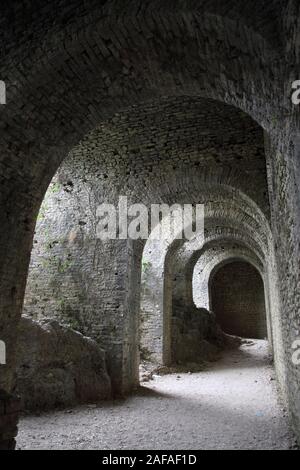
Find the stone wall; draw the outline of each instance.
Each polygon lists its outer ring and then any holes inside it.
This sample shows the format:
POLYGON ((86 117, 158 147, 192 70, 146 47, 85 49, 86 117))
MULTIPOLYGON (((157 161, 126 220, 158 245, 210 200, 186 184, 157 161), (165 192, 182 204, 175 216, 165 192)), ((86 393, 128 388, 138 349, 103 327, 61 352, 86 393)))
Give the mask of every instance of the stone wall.
POLYGON ((295 109, 294 121, 286 122, 283 130, 278 131, 278 135, 273 141, 277 143, 272 145, 268 138, 268 158, 270 175, 277 173, 277 177, 270 178, 271 188, 271 195, 274 207, 272 216, 276 246, 276 263, 278 267, 279 282, 278 287, 282 312, 282 317, 277 320, 277 334, 280 338, 275 342, 281 367, 280 380, 282 387, 283 393, 287 401, 292 422, 298 438, 300 440, 300 404, 299 400, 300 372, 300 367, 292 362, 292 344, 300 335, 299 317, 297 312, 299 311, 299 298, 298 294, 300 274, 299 269, 299 259, 300 255, 298 239, 300 226, 299 225, 299 170, 298 166, 300 149, 298 140, 295 135, 300 130, 299 117, 295 109), (293 171, 297 169, 297 174, 293 171))
POLYGON ((165 259, 168 248, 168 244, 166 241, 150 240, 146 243, 143 253, 142 264, 141 300, 140 321, 140 343, 141 359, 163 364, 170 362, 168 358, 164 356, 164 345, 166 338, 166 333, 164 330, 164 285, 166 273, 165 272, 165 259))
MULTIPOLYGON (((7 84, 7 105, 1 107, 0 134, 0 207, 2 216, 0 234, 0 337, 7 345, 7 365, 0 365, 0 389, 9 393, 14 389, 16 333, 21 313, 30 254, 36 217, 45 192, 62 161, 86 134, 125 109, 160 101, 172 96, 183 102, 188 95, 190 101, 199 96, 235 106, 252 116, 266 131, 268 162, 268 183, 274 244, 270 249, 266 270, 271 285, 272 326, 276 370, 281 389, 287 399, 294 426, 299 435, 300 424, 299 393, 299 370, 291 361, 291 343, 299 334, 299 243, 300 223, 299 110, 290 103, 291 83, 298 78, 300 65, 299 34, 299 2, 295 0, 261 2, 258 9, 256 0, 231 2, 176 0, 172 2, 128 0, 100 1, 59 0, 32 2, 13 0, 2 5, 0 36, 0 76, 7 84)), ((111 301, 104 295, 105 311, 112 312, 123 306, 113 322, 117 330, 114 336, 114 370, 129 377, 128 382, 136 382, 130 368, 124 371, 124 364, 135 362, 127 357, 136 350, 137 340, 131 336, 124 341, 123 330, 128 334, 136 319, 137 293, 131 284, 137 280, 133 272, 135 258, 130 247, 120 246, 116 249, 126 261, 120 266, 113 250, 102 250, 101 257, 105 265, 111 266, 103 292, 109 292, 111 301), (122 277, 115 279, 117 271, 122 277)), ((202 149, 203 162, 208 155, 213 167, 196 173, 197 161, 191 162, 186 154, 182 156, 198 181, 198 185, 183 173, 181 188, 194 190, 213 173, 216 180, 231 181, 235 166, 228 162, 220 173, 217 168, 223 150, 210 152, 210 142, 230 134, 231 122, 229 118, 227 128, 223 121, 206 147, 202 149)), ((261 188, 256 186, 263 160, 253 158, 253 165, 260 168, 259 172, 235 172, 236 189, 242 180, 247 183, 244 190, 259 206, 262 199, 261 188)), ((176 138, 179 129, 183 129, 185 138, 183 147, 203 139, 202 131, 198 124, 189 131, 190 120, 186 128, 182 122, 170 132, 175 148, 181 148, 176 138)), ((149 174, 159 167, 159 161, 169 157, 169 149, 163 154, 164 136, 159 153, 151 140, 142 167, 146 165, 152 151, 155 164, 149 164, 149 174)), ((129 171, 133 179, 130 184, 144 195, 151 192, 147 180, 140 175, 140 167, 129 171)), ((172 163, 168 172, 157 178, 157 187, 168 193, 173 186, 172 163)), ((111 155, 116 157, 118 169, 123 165, 124 153, 111 148, 111 155)), ((152 114, 145 130, 146 136, 152 123, 152 114)), ((160 127, 166 115, 158 113, 160 127)), ((215 216, 213 223, 217 230, 220 218, 215 216)), ((100 164, 95 174, 102 173, 100 164)), ((106 133, 110 141, 110 125, 106 133)), ((117 386, 124 387, 123 378, 117 386)), ((134 160, 130 147, 130 161, 134 160)), ((219 115, 216 109, 214 123, 219 115)))

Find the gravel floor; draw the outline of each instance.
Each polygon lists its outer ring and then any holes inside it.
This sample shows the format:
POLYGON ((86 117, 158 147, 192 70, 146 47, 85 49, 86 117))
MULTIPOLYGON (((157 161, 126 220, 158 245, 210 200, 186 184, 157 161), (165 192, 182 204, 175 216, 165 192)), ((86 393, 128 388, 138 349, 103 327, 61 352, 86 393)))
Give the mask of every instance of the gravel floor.
POLYGON ((215 363, 205 372, 190 374, 175 374, 158 377, 144 385, 138 393, 126 400, 104 403, 99 406, 87 406, 61 412, 55 412, 35 417, 26 417, 21 420, 19 430, 18 449, 153 449, 157 450, 202 449, 285 449, 295 448, 295 441, 289 429, 286 417, 277 400, 272 368, 267 353, 267 343, 263 341, 256 341, 252 344, 244 345, 237 351, 228 352, 219 362, 215 363))

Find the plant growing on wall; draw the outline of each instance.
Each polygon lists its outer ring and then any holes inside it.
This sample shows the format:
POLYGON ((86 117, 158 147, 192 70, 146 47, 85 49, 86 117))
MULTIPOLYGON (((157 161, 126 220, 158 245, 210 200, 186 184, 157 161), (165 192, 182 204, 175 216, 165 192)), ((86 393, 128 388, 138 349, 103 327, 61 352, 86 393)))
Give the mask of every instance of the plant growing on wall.
POLYGON ((151 262, 144 260, 142 260, 142 272, 143 274, 147 274, 150 271, 152 264, 151 262))

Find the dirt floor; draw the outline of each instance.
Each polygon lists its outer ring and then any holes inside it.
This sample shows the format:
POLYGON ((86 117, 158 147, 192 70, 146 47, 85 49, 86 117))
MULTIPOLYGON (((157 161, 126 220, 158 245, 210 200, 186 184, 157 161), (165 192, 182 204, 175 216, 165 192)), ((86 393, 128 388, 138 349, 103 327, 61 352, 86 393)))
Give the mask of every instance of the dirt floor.
POLYGON ((50 413, 37 416, 24 417, 20 423, 17 448, 22 449, 148 449, 161 450, 196 449, 285 449, 295 448, 295 440, 289 428, 285 411, 279 406, 275 387, 274 374, 267 351, 267 343, 263 341, 255 341, 236 350, 227 352, 221 360, 211 365, 207 370, 196 373, 184 373, 159 376, 148 382, 133 396, 125 400, 103 403, 98 406, 85 406, 70 410, 50 413))

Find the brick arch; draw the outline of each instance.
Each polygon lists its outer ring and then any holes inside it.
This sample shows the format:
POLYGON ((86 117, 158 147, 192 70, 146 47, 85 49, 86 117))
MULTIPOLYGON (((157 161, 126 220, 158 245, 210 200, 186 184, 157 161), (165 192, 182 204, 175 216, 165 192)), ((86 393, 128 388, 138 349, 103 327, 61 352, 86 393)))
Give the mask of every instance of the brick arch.
POLYGON ((275 287, 270 278, 270 271, 269 273, 267 258, 261 258, 254 248, 251 248, 238 240, 230 241, 225 239, 217 240, 213 244, 209 244, 206 249, 199 258, 194 268, 193 275, 193 301, 198 308, 204 307, 212 311, 212 298, 210 288, 210 280, 216 267, 228 262, 236 260, 243 261, 251 264, 260 274, 263 281, 264 289, 266 326, 267 328, 267 334, 271 351, 273 348, 273 325, 277 310, 272 301, 276 291, 275 287))
POLYGON ((26 63, 19 67, 7 56, 3 76, 8 85, 8 106, 4 109, 3 123, 6 127, 6 134, 1 143, 4 147, 11 128, 18 129, 19 139, 15 139, 15 145, 7 150, 7 159, 15 152, 21 154, 23 146, 27 147, 30 155, 28 163, 38 166, 33 177, 41 191, 46 189, 59 164, 68 152, 86 133, 115 112, 130 105, 168 94, 177 95, 206 96, 239 107, 267 128, 268 100, 269 87, 264 86, 269 76, 267 60, 280 62, 276 52, 272 51, 264 39, 240 23, 210 14, 205 16, 202 11, 184 11, 174 15, 175 28, 164 16, 160 22, 150 16, 122 16, 122 21, 103 20, 103 9, 98 7, 98 15, 81 11, 80 19, 51 33, 51 29, 43 31, 42 41, 32 45, 33 54, 20 48, 19 53, 26 56, 26 63), (158 39, 151 49, 151 40, 144 41, 142 33, 158 39), (218 37, 212 43, 204 41, 216 34, 216 21, 219 29, 218 37), (244 36, 243 50, 238 50, 237 40, 244 36), (133 63, 126 69, 128 50, 133 63), (259 51, 264 59, 255 65, 259 51), (183 52, 176 49, 181 42, 185 44, 183 52), (64 47, 56 42, 59 33, 64 47), (130 38, 129 25, 136 35, 130 38), (40 112, 41 99, 44 104, 44 111, 40 112), (56 38, 53 43, 51 37, 55 32, 56 38), (242 79, 238 81, 235 75, 241 75, 242 79), (236 53, 232 53, 231 48, 235 48, 236 53), (169 71, 167 63, 171 64, 169 71))
POLYGON ((195 270, 198 263, 210 252, 214 255, 220 248, 223 252, 222 255, 226 258, 229 246, 245 251, 250 258, 255 261, 262 271, 267 273, 267 268, 269 261, 269 255, 267 249, 262 249, 259 245, 259 241, 249 235, 249 227, 245 231, 230 227, 228 227, 228 219, 225 217, 224 226, 217 229, 213 229, 205 234, 205 238, 201 241, 200 245, 196 246, 191 242, 186 242, 177 249, 176 259, 172 261, 173 265, 173 271, 176 278, 176 282, 173 286, 173 295, 180 299, 180 304, 186 304, 187 308, 195 306, 193 298, 193 279, 195 275, 195 270))
POLYGON ((209 279, 209 288, 210 302, 212 310, 216 316, 217 321, 226 333, 248 338, 264 339, 267 335, 266 306, 266 299, 263 279, 257 267, 251 262, 242 258, 230 258, 229 258, 218 263, 212 270, 209 279), (233 274, 237 275, 236 279, 233 274))
MULTIPOLYGON (((186 295, 185 299, 187 307, 192 304, 192 283, 193 269, 201 251, 205 250, 209 244, 214 244, 219 237, 223 242, 226 238, 232 242, 242 240, 257 253, 258 260, 268 256, 269 244, 272 245, 272 240, 267 238, 259 237, 253 229, 256 225, 255 219, 245 217, 247 206, 238 208, 238 203, 234 208, 236 217, 232 217, 232 201, 229 195, 229 199, 223 199, 222 216, 218 214, 219 210, 218 202, 213 206, 212 202, 205 216, 208 221, 217 215, 220 226, 221 232, 215 229, 211 236, 207 231, 199 241, 200 248, 196 249, 193 241, 189 242, 185 240, 174 240, 167 243, 148 240, 144 250, 144 259, 147 269, 142 278, 142 317, 143 323, 142 348, 147 351, 148 357, 159 363, 170 364, 172 360, 171 355, 171 331, 174 288, 173 277, 176 271, 176 284, 182 283, 186 295), (173 266, 175 255, 185 246, 191 244, 192 248, 184 255, 176 270, 173 266), (177 272, 182 273, 182 280, 177 272), (240 232, 237 232, 237 227, 240 227, 240 232), (232 228, 228 229, 231 222, 232 228)), ((202 189, 210 200, 209 185, 205 185, 202 189)), ((267 225, 261 230, 267 229, 265 236, 269 235, 268 223, 265 221, 267 225)), ((223 187, 223 197, 226 193, 223 187)), ((201 199, 200 191, 197 196, 201 199)))
MULTIPOLYGON (((186 97, 181 100, 166 98, 160 102, 153 101, 142 106, 133 106, 103 123, 90 133, 72 150, 59 171, 48 196, 48 210, 51 221, 49 229, 55 248, 52 252, 64 260, 56 237, 65 239, 68 231, 79 225, 76 234, 72 233, 75 247, 70 246, 67 235, 68 252, 72 252, 84 234, 94 233, 96 205, 102 202, 117 203, 118 194, 129 194, 128 203, 144 201, 149 207, 152 202, 179 203, 206 203, 208 208, 207 216, 213 215, 220 217, 218 206, 224 198, 228 199, 226 214, 232 221, 236 209, 241 205, 244 211, 240 221, 250 226, 257 219, 259 225, 264 225, 269 213, 267 201, 261 194, 266 188, 265 172, 263 168, 262 135, 260 128, 248 117, 234 108, 209 100, 198 99, 194 102, 186 97), (208 137, 224 124, 223 132, 231 137, 231 151, 239 157, 235 168, 235 160, 226 162, 226 152, 218 150, 220 163, 212 169, 206 166, 207 150, 203 150, 197 138, 185 149, 187 143, 186 130, 195 129, 194 135, 202 127, 208 137), (171 133, 180 126, 176 139, 176 145, 169 139, 163 145, 157 144, 153 158, 153 150, 148 150, 148 141, 152 142, 158 132, 171 133), (259 192, 256 184, 251 186, 247 174, 243 169, 244 158, 247 170, 255 171, 256 179, 262 174, 259 192), (61 199, 62 194, 72 217, 54 199, 61 199), (163 123, 156 124, 163 111, 166 117, 163 123), (60 236, 52 229, 64 227, 60 236), (218 124, 213 127, 215 114, 218 124), (243 136, 249 132, 249 141, 243 136), (215 201, 215 206, 211 205, 211 201, 215 201), (159 155, 164 152, 164 159, 159 155), (181 164, 181 159, 188 162, 181 164), (57 195, 57 184, 60 190, 57 195)), ((76 324, 80 331, 97 339, 107 350, 111 369, 118 377, 119 365, 111 361, 116 351, 111 351, 110 336, 113 328, 114 308, 135 319, 138 315, 134 308, 139 302, 131 298, 128 310, 120 301, 107 301, 108 307, 102 299, 107 299, 105 269, 100 270, 103 261, 107 270, 112 266, 111 247, 107 249, 108 259, 105 264, 105 251, 94 240, 89 247, 79 249, 79 256, 85 255, 85 261, 91 257, 91 264, 95 263, 99 271, 97 279, 92 275, 87 289, 82 274, 76 273, 76 279, 81 279, 78 289, 72 278, 71 283, 76 294, 82 288, 87 295, 82 306, 79 298, 73 297, 69 288, 64 309, 72 325, 76 324), (91 312, 97 308, 97 298, 101 308, 96 320, 91 312), (97 295, 89 295, 87 291, 93 287, 97 295), (83 319, 79 311, 83 306, 85 311, 83 319), (93 256, 92 250, 98 250, 99 254, 93 256)), ((49 281, 53 278, 53 271, 46 269, 40 272, 40 263, 34 254, 27 292, 33 291, 33 295, 26 295, 26 312, 38 311, 36 297, 48 297, 53 295, 49 281), (42 280, 40 288, 36 289, 36 278, 42 280), (43 296, 45 290, 51 294, 43 296)), ((134 251, 135 263, 133 267, 134 283, 128 275, 124 290, 138 292, 140 263, 143 249, 136 243, 133 248, 128 247, 128 253, 134 251)), ((124 285, 123 276, 120 280, 115 275, 125 271, 117 266, 113 273, 106 273, 111 286, 124 285)), ((131 338, 131 358, 126 361, 126 370, 133 371, 130 362, 134 363, 136 339, 131 338)), ((57 314, 60 306, 46 305, 39 300, 42 309, 52 316, 57 314)), ((40 233, 35 248, 35 254, 41 240, 40 233)), ((120 387, 117 376, 115 386, 120 387)), ((66 281, 61 278, 61 286, 66 281)), ((124 327, 120 332, 126 331, 124 327)))
MULTIPOLYGON (((33 26, 33 38, 26 36, 27 19, 31 14, 14 13, 14 3, 6 9, 3 24, 4 44, 9 44, 15 17, 22 25, 16 39, 21 46, 15 48, 13 42, 1 52, 1 75, 8 84, 8 105, 1 112, 1 165, 3 177, 1 188, 1 209, 4 215, 1 231, 0 272, 3 298, 0 331, 7 343, 9 363, 0 376, 0 388, 10 391, 13 385, 15 326, 20 315, 36 216, 46 190, 61 161, 80 139, 113 111, 122 109, 130 104, 145 101, 156 93, 160 97, 167 89, 178 95, 205 96, 239 107, 256 119, 271 134, 270 157, 271 184, 274 196, 273 207, 273 223, 279 262, 282 267, 281 292, 287 319, 284 332, 287 346, 296 330, 293 323, 294 306, 289 296, 291 282, 295 294, 300 275, 297 261, 299 254, 298 234, 299 170, 296 161, 300 145, 290 145, 291 130, 297 133, 298 118, 296 112, 290 119, 288 98, 281 100, 282 88, 289 88, 289 79, 294 73, 292 66, 283 69, 278 51, 286 51, 293 64, 299 63, 299 51, 291 38, 286 42, 285 32, 290 28, 296 38, 297 24, 290 16, 281 23, 274 19, 285 15, 286 9, 275 8, 272 1, 264 12, 268 26, 266 39, 261 34, 264 25, 252 20, 252 14, 242 15, 233 11, 227 19, 218 1, 205 16, 203 3, 191 13, 188 8, 175 19, 179 28, 178 39, 168 20, 168 15, 162 13, 157 24, 151 25, 144 32, 136 18, 146 23, 143 6, 134 11, 128 24, 123 19, 123 11, 117 2, 112 3, 117 9, 112 21, 135 31, 131 42, 137 46, 132 77, 130 67, 123 71, 121 82, 113 76, 119 76, 120 64, 118 49, 111 48, 109 65, 101 67, 93 50, 94 46, 111 46, 111 39, 105 30, 102 17, 105 10, 91 11, 89 20, 75 2, 69 4, 70 9, 53 22, 53 16, 57 11, 57 3, 52 2, 52 7, 47 1, 47 9, 39 9, 39 19, 33 26), (153 53, 148 53, 150 40, 140 40, 153 32, 157 33, 158 41, 153 53), (287 214, 289 235, 279 219, 284 210, 287 214), (63 47, 50 41, 56 34, 62 39, 63 47), (178 44, 184 44, 187 54, 177 53, 178 44), (202 38, 200 50, 195 47, 195 37, 202 38), (269 46, 277 35, 275 52, 269 46), (171 36, 175 47, 168 47, 171 36), (287 119, 282 117, 282 110, 287 111, 287 119), (14 256, 16 245, 19 249, 18 257, 14 256), (90 22, 92 15, 97 21, 90 22), (20 40, 24 32, 24 42, 20 40)), ((287 4, 294 14, 300 10, 295 1, 287 4)), ((290 379, 291 394, 296 394, 296 380, 290 379)), ((93 7, 97 4, 91 1, 84 4, 93 7)))
MULTIPOLYGON (((248 254, 248 259, 252 260, 260 269, 263 276, 266 302, 268 335, 270 343, 271 350, 273 350, 276 362, 280 363, 283 353, 281 347, 282 343, 281 314, 281 307, 278 289, 278 277, 273 244, 271 240, 267 245, 261 244, 261 239, 253 236, 249 228, 243 232, 240 227, 236 226, 230 227, 226 218, 223 227, 212 224, 206 231, 204 244, 186 251, 182 250, 176 262, 176 284, 173 288, 173 294, 178 298, 184 297, 184 302, 188 309, 192 310, 195 306, 193 300, 192 280, 197 262, 209 251, 218 253, 218 247, 234 246, 235 248, 240 245, 248 254)), ((226 258, 228 255, 228 248, 221 255, 226 258)))
POLYGON ((226 247, 226 243, 221 243, 219 247, 215 245, 210 250, 206 250, 205 255, 205 260, 199 258, 196 265, 195 264, 193 279, 193 298, 195 305, 199 308, 203 307, 211 310, 211 299, 209 291, 209 279, 213 274, 213 270, 222 263, 228 262, 232 260, 246 261, 254 266, 263 278, 264 274, 264 267, 259 259, 248 248, 231 243, 232 248, 226 247), (205 293, 200 296, 196 293, 197 288, 200 291, 204 289, 205 293))
MULTIPOLYGON (((129 105, 170 92, 177 95, 206 96, 242 108, 267 128, 270 115, 268 108, 272 93, 267 85, 270 73, 267 58, 277 63, 278 55, 260 35, 238 21, 218 17, 212 13, 205 15, 203 9, 174 14, 175 27, 168 23, 167 14, 154 21, 151 14, 125 16, 118 22, 113 14, 108 25, 101 7, 97 14, 77 9, 74 2, 69 14, 58 16, 57 27, 47 21, 56 12, 55 7, 43 10, 34 30, 33 36, 16 48, 5 50, 0 73, 7 84, 7 105, 1 112, 1 163, 8 173, 17 175, 12 182, 9 175, 1 189, 1 196, 7 217, 3 222, 4 243, 1 253, 1 275, 4 296, 7 300, 3 310, 9 310, 12 323, 17 322, 21 308, 36 216, 46 190, 60 163, 70 150, 83 136, 111 114, 129 105), (130 48, 123 47, 119 40, 125 35, 130 48), (19 246, 21 255, 16 260, 13 254, 15 246, 19 246), (142 39, 148 34, 153 37, 153 48, 149 48, 151 41, 142 39), (243 51, 237 44, 243 38, 243 51), (17 287, 14 281, 22 275, 17 287), (215 38, 217 20, 219 33, 215 38), (257 59, 259 53, 264 60, 257 59)), ((16 16, 26 31, 29 14, 21 18, 8 7, 7 12, 7 44, 11 38, 10 22, 16 16)), ((3 333, 8 345, 8 357, 13 358, 14 332, 6 332, 7 327, 2 326, 3 333)), ((8 366, 1 380, 1 386, 9 389, 12 385, 12 375, 8 366)))

